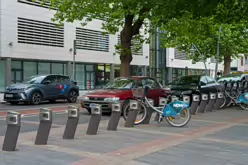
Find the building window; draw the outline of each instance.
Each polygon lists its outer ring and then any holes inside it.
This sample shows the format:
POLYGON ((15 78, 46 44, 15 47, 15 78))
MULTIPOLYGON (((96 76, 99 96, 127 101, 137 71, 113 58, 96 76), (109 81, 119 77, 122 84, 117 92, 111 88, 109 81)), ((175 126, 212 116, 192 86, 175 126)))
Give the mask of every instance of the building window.
POLYGON ((50 63, 40 62, 38 64, 38 73, 39 75, 46 74, 50 74, 51 69, 50 66, 51 66, 50 63))
POLYGON ((23 75, 23 79, 26 80, 32 76, 38 75, 37 74, 37 62, 23 62, 23 71, 24 69, 23 75))
POLYGON ((0 90, 2 93, 5 89, 5 78, 6 74, 5 76, 6 73, 5 68, 5 62, 6 61, 0 60, 0 90))
MULTIPOLYGON (((132 41, 131 52, 132 50, 132 55, 138 55, 143 56, 143 44, 139 42, 141 41, 133 39, 132 41), (137 50, 136 44, 137 45, 141 46, 140 49, 137 50)), ((122 43, 121 42, 121 39, 119 34, 118 36, 118 44, 122 43)))
POLYGON ((64 27, 57 27, 57 24, 53 23, 45 22, 34 20, 23 18, 19 18, 18 16, 18 43, 30 44, 39 45, 49 46, 58 47, 64 47, 64 27))
POLYGON ((30 5, 41 7, 46 8, 53 9, 55 8, 51 8, 50 2, 47 0, 42 1, 44 0, 18 0, 18 2, 30 5))
POLYGON ((52 72, 50 73, 54 74, 58 74, 63 75, 64 73, 63 63, 52 63, 52 69, 51 67, 52 72))
POLYGON ((75 67, 76 72, 75 73, 75 78, 76 80, 74 81, 77 81, 77 84, 80 89, 83 90, 85 89, 85 65, 83 64, 76 64, 75 67))
POLYGON ((98 51, 109 52, 109 34, 103 35, 101 31, 91 30, 77 27, 76 30, 76 38, 77 42, 76 47, 78 49, 90 50, 94 51, 98 51))
POLYGON ((248 64, 248 57, 245 57, 245 64, 248 64))

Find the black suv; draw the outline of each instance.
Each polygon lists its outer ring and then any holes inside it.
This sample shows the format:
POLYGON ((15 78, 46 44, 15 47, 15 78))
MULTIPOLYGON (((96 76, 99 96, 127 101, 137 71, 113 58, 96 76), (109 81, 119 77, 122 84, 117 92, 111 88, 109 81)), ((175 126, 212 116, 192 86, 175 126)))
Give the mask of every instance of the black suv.
POLYGON ((37 105, 46 100, 53 102, 59 99, 67 99, 69 103, 74 103, 76 102, 79 95, 79 87, 77 86, 77 82, 72 81, 68 76, 51 74, 53 75, 39 75, 30 77, 29 79, 21 83, 15 84, 13 84, 7 87, 4 93, 4 101, 8 102, 12 104, 17 104, 20 102, 26 102, 37 105))

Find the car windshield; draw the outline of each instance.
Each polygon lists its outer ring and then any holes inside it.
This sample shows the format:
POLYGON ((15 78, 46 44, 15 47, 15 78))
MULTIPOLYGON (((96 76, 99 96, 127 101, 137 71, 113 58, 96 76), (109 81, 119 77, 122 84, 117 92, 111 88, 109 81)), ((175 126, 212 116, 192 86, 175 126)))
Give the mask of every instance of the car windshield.
POLYGON ((32 76, 28 78, 28 79, 23 82, 23 83, 28 84, 35 84, 43 82, 41 81, 47 76, 32 76))
POLYGON ((135 86, 135 81, 133 79, 123 78, 116 78, 118 79, 113 79, 115 80, 111 81, 104 86, 103 89, 129 89, 133 88, 134 84, 135 86))
POLYGON ((196 85, 200 82, 199 81, 200 76, 184 76, 171 82, 170 85, 196 85))

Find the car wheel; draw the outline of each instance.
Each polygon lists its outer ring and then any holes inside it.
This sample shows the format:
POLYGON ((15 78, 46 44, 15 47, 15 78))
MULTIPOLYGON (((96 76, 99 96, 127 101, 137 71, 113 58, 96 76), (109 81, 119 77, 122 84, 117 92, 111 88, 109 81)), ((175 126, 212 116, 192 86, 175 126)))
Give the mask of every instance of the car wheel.
POLYGON ((10 104, 15 105, 19 104, 19 102, 9 102, 10 104))
POLYGON ((41 103, 42 99, 42 94, 39 92, 33 92, 31 96, 30 103, 34 105, 39 105, 41 103))
POLYGON ((76 103, 77 99, 78 95, 77 97, 77 92, 75 90, 71 90, 68 95, 68 98, 67 99, 69 103, 76 103))

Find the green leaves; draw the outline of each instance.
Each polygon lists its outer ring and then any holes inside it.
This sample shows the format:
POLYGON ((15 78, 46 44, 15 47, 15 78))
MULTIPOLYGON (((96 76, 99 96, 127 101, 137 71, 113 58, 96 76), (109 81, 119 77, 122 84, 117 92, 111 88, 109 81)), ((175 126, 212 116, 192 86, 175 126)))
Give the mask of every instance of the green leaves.
POLYGON ((193 57, 190 53, 191 45, 194 44, 198 47, 200 51, 205 57, 205 59, 211 57, 216 57, 217 53, 217 43, 219 35, 221 39, 220 42, 220 54, 221 56, 219 60, 223 60, 223 56, 229 56, 238 57, 238 53, 244 53, 248 52, 248 32, 245 30, 248 28, 247 15, 236 15, 236 13, 246 13, 246 9, 243 7, 248 5, 248 2, 236 0, 224 0, 219 2, 217 6, 216 11, 213 15, 208 15, 197 17, 193 13, 185 14, 180 18, 171 20, 163 26, 163 29, 167 31, 163 38, 163 46, 168 47, 177 47, 178 50, 185 51, 191 59, 197 60, 200 55, 196 53, 193 57), (222 25, 222 31, 220 34, 219 29, 222 25), (241 5, 241 7, 237 6, 241 5))

